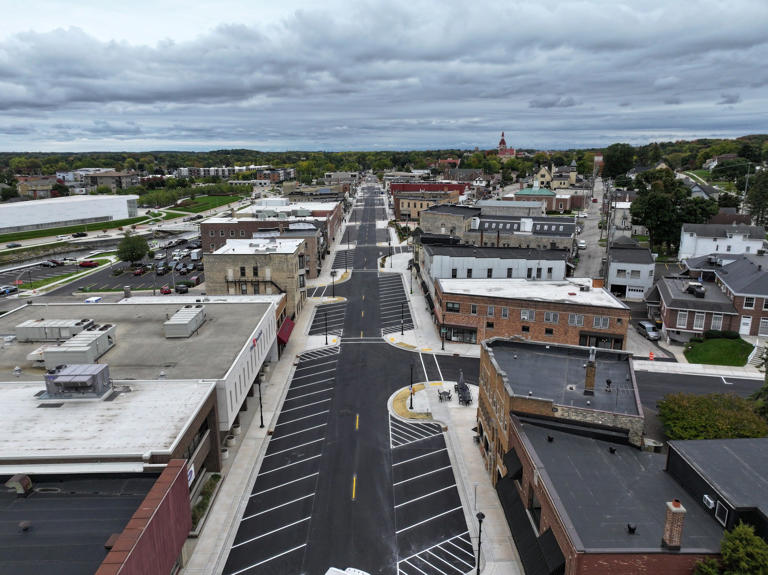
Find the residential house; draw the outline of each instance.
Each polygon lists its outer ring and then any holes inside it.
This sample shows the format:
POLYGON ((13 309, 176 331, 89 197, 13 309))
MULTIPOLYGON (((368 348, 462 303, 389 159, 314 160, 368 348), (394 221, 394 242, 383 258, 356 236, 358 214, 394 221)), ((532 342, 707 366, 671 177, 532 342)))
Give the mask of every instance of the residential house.
POLYGON ((685 186, 690 190, 691 196, 695 198, 710 199, 716 200, 721 192, 721 190, 713 186, 686 177, 682 181, 685 186))
POLYGON ((91 173, 85 176, 85 186, 94 189, 101 186, 109 187, 113 193, 119 190, 123 190, 133 186, 138 185, 139 181, 138 175, 134 172, 122 172, 113 171, 109 172, 99 172, 91 173))
POLYGON ((646 291, 653 286, 655 262, 649 249, 641 246, 630 238, 620 237, 611 243, 608 252, 608 270, 607 287, 609 291, 619 297, 631 300, 642 300, 646 291))
POLYGON ((737 208, 730 208, 720 207, 718 213, 714 215, 708 220, 707 224, 725 224, 727 225, 734 224, 752 225, 752 218, 750 214, 738 213, 737 208))
POLYGON ((57 182, 56 176, 16 176, 17 184, 17 192, 21 198, 30 199, 45 199, 51 197, 51 191, 53 187, 57 182))
POLYGON ((731 225, 713 224, 696 224, 684 223, 681 230, 680 244, 678 255, 679 260, 706 255, 714 253, 754 254, 763 249, 766 236, 765 228, 761 226, 740 225, 735 223, 731 225))

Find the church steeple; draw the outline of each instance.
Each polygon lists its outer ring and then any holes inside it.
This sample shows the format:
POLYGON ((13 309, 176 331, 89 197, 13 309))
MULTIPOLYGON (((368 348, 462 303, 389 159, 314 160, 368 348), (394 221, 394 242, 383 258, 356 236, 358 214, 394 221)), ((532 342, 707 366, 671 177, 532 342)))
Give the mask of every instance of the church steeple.
POLYGON ((506 143, 504 135, 504 132, 502 132, 500 141, 498 146, 499 150, 505 150, 506 148, 506 143))

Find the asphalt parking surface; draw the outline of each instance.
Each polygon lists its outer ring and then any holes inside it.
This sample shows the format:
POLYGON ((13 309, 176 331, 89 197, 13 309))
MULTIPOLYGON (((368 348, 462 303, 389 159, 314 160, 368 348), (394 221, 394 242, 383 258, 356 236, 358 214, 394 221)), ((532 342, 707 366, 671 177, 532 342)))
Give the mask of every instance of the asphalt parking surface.
POLYGON ((327 332, 330 335, 342 335, 344 327, 346 312, 346 302, 327 304, 316 307, 315 315, 309 330, 309 335, 323 335, 327 332))
POLYGON ((250 574, 294 574, 303 573, 304 548, 307 546, 324 443, 335 384, 339 347, 333 347, 300 356, 291 384, 241 521, 223 572, 228 575, 246 572, 250 574))
POLYGON ((353 245, 350 249, 345 249, 337 251, 335 255, 334 260, 332 267, 334 269, 351 269, 353 265, 354 254, 355 250, 353 245))
POLYGON ((61 266, 53 267, 44 267, 39 265, 29 266, 22 269, 0 272, 0 285, 20 285, 15 283, 18 279, 24 283, 19 286, 23 289, 25 284, 32 282, 55 277, 79 271, 85 271, 86 268, 79 268, 75 261, 61 266))
POLYGON ((409 303, 401 273, 393 274, 381 273, 379 277, 379 312, 382 335, 396 332, 401 330, 401 320, 403 330, 412 330, 414 326, 409 308, 409 303))

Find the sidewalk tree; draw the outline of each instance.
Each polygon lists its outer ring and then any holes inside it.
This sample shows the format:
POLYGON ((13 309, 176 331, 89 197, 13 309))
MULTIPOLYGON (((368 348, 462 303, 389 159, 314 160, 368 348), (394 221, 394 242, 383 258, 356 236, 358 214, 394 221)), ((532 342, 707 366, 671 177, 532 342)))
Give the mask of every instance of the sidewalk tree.
POLYGON ((143 237, 126 233, 124 238, 118 243, 117 255, 120 260, 133 263, 142 260, 147 254, 149 250, 148 243, 143 237))
POLYGON ((740 522, 730 531, 726 531, 721 542, 721 557, 720 561, 713 559, 707 559, 698 563, 694 571, 694 575, 768 575, 768 543, 756 534, 752 525, 740 522))
POLYGON ((634 150, 631 145, 622 143, 617 143, 609 146, 605 151, 603 155, 604 159, 603 176, 605 177, 612 178, 627 172, 633 167, 634 159, 634 150))
POLYGON ((665 432, 669 439, 676 440, 764 437, 768 435, 768 423, 755 413, 752 402, 732 394, 717 394, 699 395, 678 393, 666 395, 658 404, 659 416, 663 424, 665 432))
POLYGON ((749 211, 753 216, 757 225, 762 225, 766 220, 768 216, 768 171, 762 170, 754 179, 748 190, 746 198, 746 202, 749 207, 749 211))

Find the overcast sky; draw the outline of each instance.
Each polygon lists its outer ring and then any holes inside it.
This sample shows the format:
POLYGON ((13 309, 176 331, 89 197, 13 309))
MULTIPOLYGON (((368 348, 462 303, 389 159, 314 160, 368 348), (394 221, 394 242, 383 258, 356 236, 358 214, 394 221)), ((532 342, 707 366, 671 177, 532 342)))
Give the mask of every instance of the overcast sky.
POLYGON ((355 150, 495 147, 502 129, 510 147, 563 148, 703 137, 731 137, 768 131, 768 0, 621 0, 391 1, 284 0, 195 2, 175 0, 115 2, 100 0, 0 0, 0 151, 197 150, 242 147, 264 150, 355 150))

